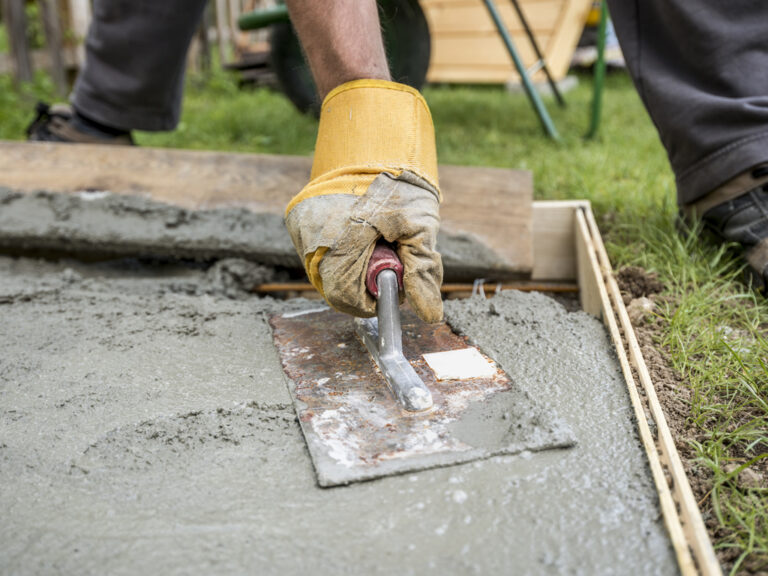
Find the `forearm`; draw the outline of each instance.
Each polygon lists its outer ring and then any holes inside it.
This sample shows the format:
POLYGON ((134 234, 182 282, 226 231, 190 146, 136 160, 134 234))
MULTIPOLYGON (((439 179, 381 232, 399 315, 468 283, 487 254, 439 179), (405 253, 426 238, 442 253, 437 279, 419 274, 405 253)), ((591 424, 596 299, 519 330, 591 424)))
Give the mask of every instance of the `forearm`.
POLYGON ((366 78, 389 80, 390 76, 381 34, 376 0, 286 0, 292 21, 307 56, 321 100, 336 86, 349 81, 366 78))

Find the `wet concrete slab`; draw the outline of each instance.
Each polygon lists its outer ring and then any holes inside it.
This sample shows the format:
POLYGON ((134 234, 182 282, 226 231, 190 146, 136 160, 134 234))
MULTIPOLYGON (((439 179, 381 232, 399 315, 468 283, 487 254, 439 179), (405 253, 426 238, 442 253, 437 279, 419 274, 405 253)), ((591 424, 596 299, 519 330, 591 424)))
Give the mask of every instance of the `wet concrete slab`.
POLYGON ((569 449, 507 456, 331 489, 318 488, 267 323, 267 314, 317 307, 317 302, 259 299, 216 289, 205 271, 120 265, 114 267, 0 258, 0 537, 0 571, 5 573, 322 574, 627 574, 675 574, 677 570, 644 455, 636 435, 626 388, 601 323, 585 314, 568 312, 546 296, 509 292, 490 300, 453 301, 446 304, 447 320, 488 355, 537 402, 553 408, 572 430, 578 445, 569 449))

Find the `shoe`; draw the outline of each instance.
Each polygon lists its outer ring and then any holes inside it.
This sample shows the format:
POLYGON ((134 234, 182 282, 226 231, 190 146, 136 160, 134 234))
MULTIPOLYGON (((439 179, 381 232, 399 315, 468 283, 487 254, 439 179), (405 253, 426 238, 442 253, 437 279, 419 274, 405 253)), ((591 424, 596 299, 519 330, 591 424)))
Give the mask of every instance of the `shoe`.
POLYGON ((96 124, 80 115, 70 106, 65 104, 49 105, 40 101, 36 107, 36 117, 26 129, 27 139, 31 141, 117 145, 135 145, 130 132, 120 131, 96 124))
POLYGON ((734 198, 708 209, 702 216, 702 225, 722 241, 739 243, 742 247, 754 285, 766 294, 768 285, 768 184, 764 181, 768 173, 768 164, 752 169, 751 177, 756 180, 762 180, 761 184, 734 198))

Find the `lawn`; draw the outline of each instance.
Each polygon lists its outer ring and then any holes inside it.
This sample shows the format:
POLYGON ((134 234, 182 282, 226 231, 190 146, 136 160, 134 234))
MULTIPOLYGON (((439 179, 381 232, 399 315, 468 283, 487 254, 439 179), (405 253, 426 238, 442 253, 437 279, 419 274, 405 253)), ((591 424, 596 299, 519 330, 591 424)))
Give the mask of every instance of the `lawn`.
MULTIPOLYGON (((533 171, 537 199, 585 198, 592 201, 615 267, 638 265, 657 275, 665 287, 650 324, 655 345, 684 383, 685 430, 677 437, 681 450, 690 460, 690 471, 721 560, 732 573, 752 573, 768 569, 768 349, 768 305, 740 282, 740 263, 723 247, 710 246, 678 235, 674 226, 675 207, 673 178, 658 138, 628 78, 621 73, 607 78, 602 132, 596 141, 585 141, 591 91, 588 77, 580 77, 581 85, 567 95, 568 107, 562 111, 549 104, 564 141, 556 144, 545 138, 525 98, 494 87, 430 87, 424 91, 434 116, 440 162, 526 169, 533 171)), ((217 72, 211 79, 190 78, 180 127, 174 133, 136 135, 140 145, 288 154, 311 154, 317 121, 297 113, 283 96, 268 89, 240 91, 229 77, 217 72)), ((7 77, 0 76, 0 139, 21 139, 36 98, 50 98, 54 87, 43 75, 33 84, 16 91, 7 77)))

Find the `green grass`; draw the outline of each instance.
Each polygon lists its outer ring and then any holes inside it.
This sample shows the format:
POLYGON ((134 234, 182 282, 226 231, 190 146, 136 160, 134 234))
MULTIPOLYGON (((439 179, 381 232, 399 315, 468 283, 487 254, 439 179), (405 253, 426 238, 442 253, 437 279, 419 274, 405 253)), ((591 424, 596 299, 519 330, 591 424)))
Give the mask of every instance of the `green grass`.
POLYGON ((617 234, 612 239, 613 262, 637 264, 658 272, 672 298, 658 311, 664 326, 659 342, 668 350, 673 367, 686 377, 692 388, 691 415, 693 430, 686 440, 695 453, 699 466, 705 470, 709 491, 702 505, 704 511, 715 516, 718 526, 717 545, 721 558, 736 572, 751 573, 768 568, 768 460, 768 343, 765 336, 768 325, 768 305, 764 299, 745 289, 740 282, 742 264, 730 256, 727 246, 702 245, 692 237, 685 239, 675 234, 668 217, 661 214, 644 221, 619 223, 624 240, 619 243, 617 234), (739 478, 745 467, 762 474, 762 487, 754 487, 739 478))
MULTIPOLYGON (((765 471, 768 451, 768 344, 765 337, 768 307, 739 282, 740 264, 723 249, 679 237, 674 229, 674 182, 664 151, 628 77, 620 75, 607 78, 602 130, 597 141, 585 141, 582 137, 588 126, 591 87, 586 76, 579 87, 567 94, 568 106, 564 111, 548 103, 564 141, 556 144, 543 136, 537 120, 524 97, 489 87, 431 87, 424 91, 434 117, 441 163, 496 166, 533 170, 536 199, 588 198, 594 205, 614 265, 636 264, 658 273, 667 286, 668 301, 658 312, 664 321, 658 344, 667 348, 674 368, 684 375, 692 387, 690 444, 711 489, 701 506, 718 520, 716 546, 734 572, 754 569, 768 560, 768 490, 747 488, 738 479, 741 466, 765 471)), ((271 153, 310 154, 313 148, 317 121, 299 114, 282 96, 269 90, 239 91, 229 78, 219 73, 206 81, 194 77, 188 83, 182 120, 177 132, 136 135, 140 145, 271 153)), ((21 138, 36 98, 50 98, 54 88, 44 76, 18 93, 7 78, 0 77, 0 138, 21 138)))

